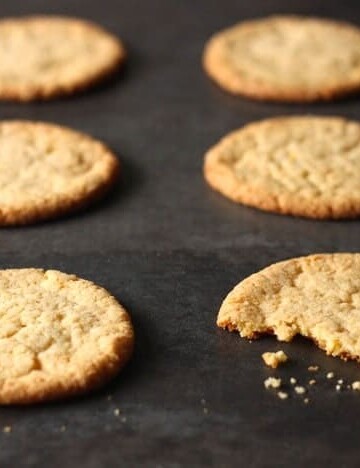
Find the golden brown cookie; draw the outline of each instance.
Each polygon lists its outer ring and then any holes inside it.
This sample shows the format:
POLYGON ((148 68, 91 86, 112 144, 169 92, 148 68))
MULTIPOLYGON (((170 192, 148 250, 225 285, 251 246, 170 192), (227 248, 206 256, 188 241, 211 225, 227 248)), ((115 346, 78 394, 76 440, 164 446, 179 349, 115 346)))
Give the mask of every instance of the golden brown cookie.
POLYGON ((59 216, 77 210, 102 197, 113 185, 119 173, 119 163, 116 157, 105 145, 85 135, 66 128, 50 124, 21 121, 0 121, 0 225, 26 224, 59 216))
POLYGON ((250 124, 237 131, 230 133, 208 152, 205 157, 204 174, 207 181, 213 188, 234 201, 272 212, 315 218, 352 218, 360 215, 360 127, 359 123, 340 118, 305 116, 295 117, 274 118, 250 124))
POLYGON ((203 59, 205 69, 211 78, 227 91, 256 99, 280 101, 311 101, 334 98, 358 91, 360 87, 360 29, 347 23, 317 18, 294 16, 273 16, 266 18, 246 21, 218 33, 212 37, 206 46, 203 59))
POLYGON ((114 73, 125 59, 125 48, 120 40, 100 27, 87 21, 72 18, 52 16, 31 16, 0 20, 0 99, 10 100, 27 101, 38 99, 48 99, 63 95, 67 95, 88 88, 114 73))
POLYGON ((88 391, 101 386, 118 373, 121 367, 125 365, 132 353, 134 338, 133 329, 127 312, 107 291, 91 282, 58 271, 35 269, 10 269, 0 271, 0 404, 26 404, 68 397, 88 391))
POLYGON ((360 361, 360 254, 342 253, 344 254, 319 254, 287 260, 270 266, 252 275, 241 282, 228 294, 219 311, 217 321, 218 326, 230 330, 237 330, 241 336, 252 339, 264 334, 274 334, 281 341, 291 341, 295 335, 299 334, 311 339, 329 355, 358 360, 360 361))

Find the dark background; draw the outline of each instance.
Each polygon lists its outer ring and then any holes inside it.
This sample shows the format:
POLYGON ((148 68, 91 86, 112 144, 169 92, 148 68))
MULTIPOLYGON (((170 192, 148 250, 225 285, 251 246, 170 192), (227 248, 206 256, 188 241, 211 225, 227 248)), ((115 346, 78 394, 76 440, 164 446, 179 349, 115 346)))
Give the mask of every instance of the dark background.
POLYGON ((214 322, 221 300, 238 281, 274 261, 315 252, 359 250, 359 222, 321 222, 274 215, 235 205, 208 189, 202 178, 203 153, 224 134, 252 120, 283 114, 314 113, 360 118, 359 97, 330 104, 288 105, 253 102, 225 94, 208 80, 200 67, 203 44, 212 33, 241 19, 277 13, 300 13, 340 18, 360 24, 360 3, 356 0, 253 0, 249 1, 211 0, 130 0, 116 1, 54 0, 1 1, 0 16, 34 13, 60 13, 93 19, 125 39, 130 55, 126 69, 115 82, 73 98, 38 104, 0 104, 1 119, 18 118, 49 121, 74 127, 101 139, 111 146, 123 162, 123 181, 111 196, 97 207, 72 217, 31 227, 0 230, 0 267, 51 267, 88 278, 109 289, 131 312, 137 334, 136 349, 133 360, 111 385, 94 395, 69 402, 25 408, 0 408, 0 427, 12 425, 12 434, 0 434, 0 467, 9 467, 168 467, 197 466, 300 467, 304 466, 359 467, 360 395, 350 391, 336 392, 324 374, 331 370, 347 381, 360 380, 360 366, 327 357, 312 344, 300 339, 289 345, 279 345, 270 337, 251 344, 235 335, 217 329, 214 322), (299 396, 283 402, 262 387, 267 375, 296 376, 303 384, 311 377, 306 366, 320 364, 319 383, 309 391, 310 404, 305 405, 299 396), (281 348, 289 353, 293 363, 276 372, 264 368, 260 353, 281 348), (114 408, 121 408, 120 417, 114 416, 114 408))

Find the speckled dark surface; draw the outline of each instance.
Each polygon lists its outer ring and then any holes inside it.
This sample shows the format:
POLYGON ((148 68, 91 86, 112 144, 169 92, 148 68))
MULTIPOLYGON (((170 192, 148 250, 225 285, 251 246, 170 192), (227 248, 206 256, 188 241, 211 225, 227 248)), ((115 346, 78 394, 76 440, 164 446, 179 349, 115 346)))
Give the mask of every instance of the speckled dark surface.
POLYGON ((124 38, 131 54, 125 73, 113 82, 87 94, 55 102, 28 105, 0 104, 1 118, 28 118, 55 122, 80 129, 106 141, 118 153, 124 164, 124 181, 106 201, 81 215, 32 227, 0 230, 0 267, 32 266, 57 268, 92 280, 109 289, 132 313, 138 339, 134 359, 114 383, 97 394, 73 401, 30 408, 0 408, 0 427, 12 425, 12 434, 0 434, 0 467, 183 467, 354 467, 359 466, 360 396, 349 391, 335 392, 333 383, 324 377, 328 370, 350 382, 360 378, 360 366, 326 357, 319 349, 302 339, 282 346, 294 360, 292 364, 276 372, 264 368, 259 354, 281 347, 271 337, 251 344, 215 327, 215 318, 221 300, 235 283, 267 264, 292 256, 323 251, 356 251, 360 249, 360 222, 320 222, 277 216, 235 205, 209 190, 202 178, 202 157, 207 148, 227 132, 251 120, 277 115, 310 112, 360 118, 359 97, 331 104, 285 106, 253 102, 226 95, 209 82, 200 68, 202 46, 211 33, 242 19, 272 13, 301 13, 342 18, 360 23, 359 1, 287 0, 152 0, 102 1, 70 0, 14 0, 0 4, 2 16, 26 13, 62 13, 92 18, 124 38), (311 378, 306 366, 316 363, 321 367, 317 385, 309 390, 310 403, 306 406, 299 396, 284 402, 262 388, 267 375, 295 376, 304 384, 311 378), (120 417, 114 416, 114 408, 121 408, 120 417))

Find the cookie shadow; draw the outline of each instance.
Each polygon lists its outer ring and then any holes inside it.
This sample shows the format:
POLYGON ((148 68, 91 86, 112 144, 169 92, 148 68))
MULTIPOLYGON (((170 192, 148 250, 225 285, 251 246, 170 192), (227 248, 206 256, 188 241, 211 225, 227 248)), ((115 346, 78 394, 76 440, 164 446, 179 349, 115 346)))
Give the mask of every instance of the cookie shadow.
MULTIPOLYGON (((120 203, 125 202, 127 198, 131 196, 138 191, 139 187, 141 187, 145 179, 141 168, 132 161, 125 157, 121 156, 120 160, 121 166, 121 172, 119 177, 113 188, 102 198, 83 210, 65 216, 62 219, 77 217, 85 217, 92 213, 94 214, 100 211, 111 209, 115 207, 120 203)), ((117 155, 120 152, 115 151, 117 155)))
POLYGON ((262 99, 255 99, 244 95, 231 93, 222 88, 206 76, 205 77, 208 96, 214 103, 218 103, 235 112, 240 112, 239 118, 246 114, 247 115, 246 122, 241 121, 232 129, 241 128, 244 124, 278 116, 307 115, 312 114, 323 116, 342 116, 346 118, 358 118, 349 114, 348 109, 349 104, 353 107, 355 113, 360 101, 360 93, 358 90, 342 95, 337 96, 330 99, 322 99, 306 102, 277 101, 262 99))

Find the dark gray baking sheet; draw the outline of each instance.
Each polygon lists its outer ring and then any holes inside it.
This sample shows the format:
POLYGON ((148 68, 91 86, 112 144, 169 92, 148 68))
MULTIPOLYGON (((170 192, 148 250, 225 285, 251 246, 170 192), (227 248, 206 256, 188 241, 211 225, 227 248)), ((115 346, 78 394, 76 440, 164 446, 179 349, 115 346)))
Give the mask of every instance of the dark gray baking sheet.
POLYGON ((235 205, 210 190, 202 180, 202 160, 205 150, 227 132, 251 120, 277 115, 309 112, 360 118, 359 97, 330 104, 286 105, 253 102, 224 94, 204 76, 200 64, 203 44, 212 33, 241 19, 273 13, 302 13, 341 18, 360 23, 360 2, 347 0, 253 0, 249 1, 211 0, 132 0, 122 1, 48 0, 0 2, 1 16, 29 13, 62 13, 91 18, 123 37, 131 55, 125 73, 112 83, 75 98, 29 105, 0 104, 1 118, 21 118, 43 120, 71 126, 108 142, 124 163, 124 181, 106 201, 80 215, 27 228, 0 230, 0 267, 49 267, 75 273, 107 287, 132 312, 137 336, 135 358, 113 384, 97 394, 70 402, 27 408, 0 408, 0 427, 12 425, 12 434, 0 434, 0 467, 174 467, 191 466, 238 467, 352 467, 359 466, 360 396, 349 392, 336 393, 324 374, 329 370, 349 381, 360 379, 360 365, 329 358, 304 339, 282 347, 293 357, 293 364, 277 372, 285 378, 294 375, 304 382, 310 378, 306 366, 315 363, 321 366, 320 383, 309 393, 310 404, 306 406, 299 397, 283 402, 263 389, 263 379, 273 374, 262 365, 260 353, 280 347, 271 337, 251 344, 215 327, 215 318, 221 300, 235 283, 273 261, 314 252, 360 250, 359 222, 321 222, 278 216, 235 205), (114 416, 114 408, 121 408, 120 417, 114 416))

